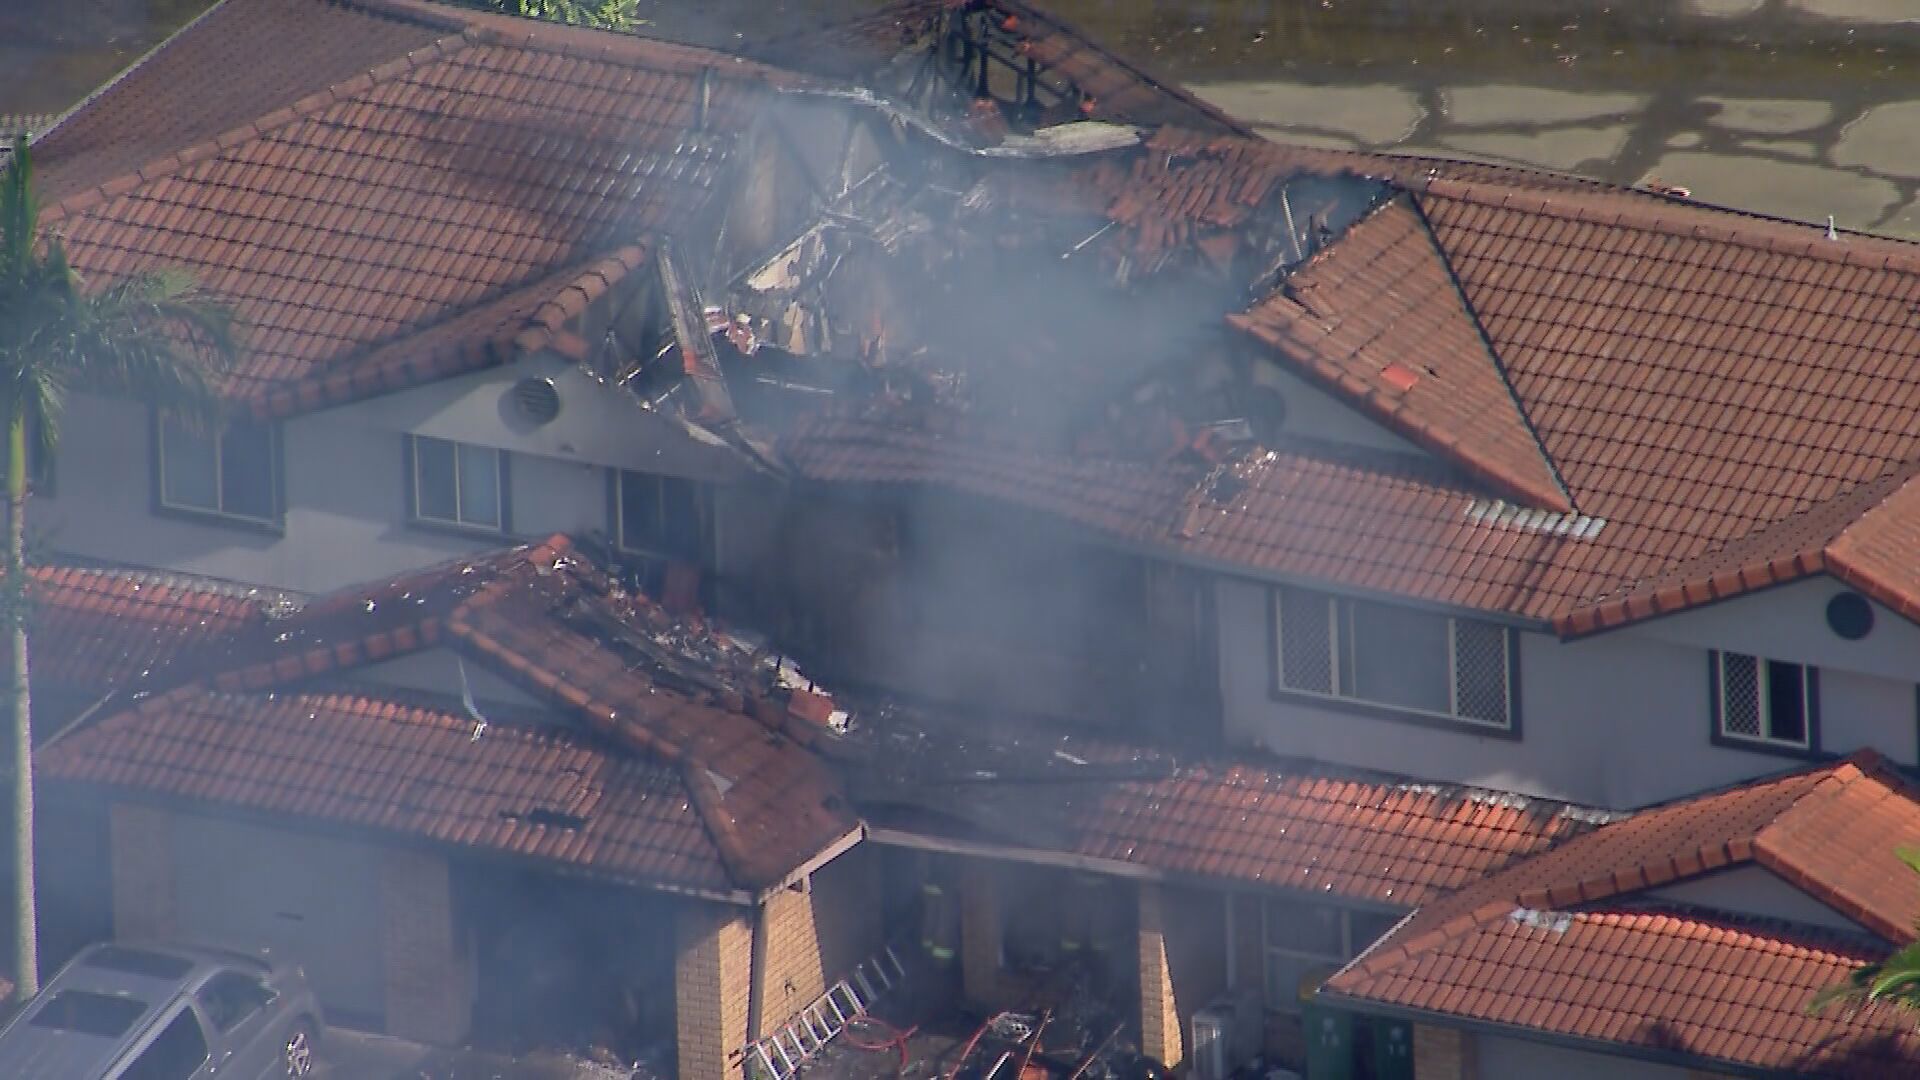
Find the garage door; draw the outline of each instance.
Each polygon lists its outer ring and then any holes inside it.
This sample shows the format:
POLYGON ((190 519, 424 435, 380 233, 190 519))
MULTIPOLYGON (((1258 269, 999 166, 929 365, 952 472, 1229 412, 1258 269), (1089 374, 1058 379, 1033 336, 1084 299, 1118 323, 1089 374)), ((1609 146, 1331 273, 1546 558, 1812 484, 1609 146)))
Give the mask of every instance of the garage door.
POLYGON ((182 938, 252 951, 262 948, 302 966, 330 1018, 378 1028, 383 1026, 383 945, 377 852, 374 848, 330 838, 209 818, 182 816, 175 818, 175 891, 182 938))

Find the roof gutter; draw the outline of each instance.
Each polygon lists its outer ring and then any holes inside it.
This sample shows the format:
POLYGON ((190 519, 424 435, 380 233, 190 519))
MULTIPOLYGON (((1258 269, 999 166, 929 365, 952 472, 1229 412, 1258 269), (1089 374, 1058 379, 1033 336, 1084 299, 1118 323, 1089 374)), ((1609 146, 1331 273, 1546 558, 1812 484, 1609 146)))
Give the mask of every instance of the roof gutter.
POLYGON ((1088 872, 1145 881, 1164 881, 1168 876, 1157 870, 1131 863, 1063 852, 933 836, 898 829, 873 828, 868 835, 877 844, 936 853, 993 859, 1088 872))
POLYGON ((863 821, 821 849, 808 859, 794 868, 778 881, 756 892, 750 893, 736 890, 735 894, 746 898, 744 902, 755 905, 762 904, 770 897, 785 889, 801 883, 817 871, 870 836, 868 828, 863 821))
POLYGON ((1323 987, 1316 991, 1315 999, 1332 1007, 1364 1015, 1451 1028, 1471 1033, 1537 1043, 1575 1051, 1692 1069, 1710 1068, 1714 1073, 1763 1080, 1779 1077, 1780 1071, 1751 1065, 1674 1051, 1542 1031, 1538 1029, 1461 1017, 1451 1014, 1380 1003, 1327 990, 1323 987))

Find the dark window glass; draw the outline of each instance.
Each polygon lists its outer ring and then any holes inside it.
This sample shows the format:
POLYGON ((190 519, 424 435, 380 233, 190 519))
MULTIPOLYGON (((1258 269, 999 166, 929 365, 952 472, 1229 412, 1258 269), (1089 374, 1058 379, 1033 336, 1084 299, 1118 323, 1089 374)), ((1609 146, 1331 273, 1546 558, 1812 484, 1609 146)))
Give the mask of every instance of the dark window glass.
POLYGON ((490 529, 505 528, 502 452, 496 449, 423 436, 410 437, 415 492, 414 517, 423 520, 490 529))
POLYGON ((182 1010, 155 1039, 130 1065, 121 1075, 124 1080, 187 1080, 208 1058, 208 1043, 192 1010, 182 1010))
POLYGON ((1363 601, 1349 603, 1351 648, 1347 652, 1350 694, 1358 699, 1439 713, 1450 713, 1448 621, 1444 616, 1363 601))
POLYGON ((212 434, 192 431, 169 418, 162 421, 162 501, 164 505, 218 512, 219 508, 218 452, 216 438, 212 434))
POLYGON ((169 417, 161 420, 161 505, 196 510, 271 522, 278 514, 277 488, 279 473, 273 426, 249 421, 235 421, 217 433, 195 432, 169 417))
POLYGON ((265 520, 274 517, 276 509, 276 466, 271 427, 253 422, 235 422, 227 427, 219 437, 221 480, 221 510, 226 513, 265 520))
POLYGON ((221 1032, 229 1031, 265 1007, 274 998, 272 993, 258 978, 239 972, 224 972, 211 978, 199 994, 201 1006, 208 1020, 221 1032))
POLYGON ((694 483, 686 479, 623 471, 619 475, 619 538, 622 549, 695 562, 699 561, 702 534, 698 490, 694 483))
POLYGON ((148 1007, 148 1002, 129 997, 74 990, 58 992, 38 1008, 28 1024, 32 1026, 96 1036, 111 1037, 125 1034, 148 1007))
POLYGON ((1767 681, 1769 737, 1780 741, 1805 744, 1807 735, 1806 698, 1806 671, 1801 665, 1774 661, 1767 661, 1767 681))
POLYGON ((499 453, 493 449, 462 444, 458 447, 459 497, 459 518, 462 523, 497 528, 501 525, 499 453))
POLYGON ((415 437, 413 443, 416 465, 416 512, 418 517, 447 522, 458 522, 458 488, 455 444, 439 439, 415 437))

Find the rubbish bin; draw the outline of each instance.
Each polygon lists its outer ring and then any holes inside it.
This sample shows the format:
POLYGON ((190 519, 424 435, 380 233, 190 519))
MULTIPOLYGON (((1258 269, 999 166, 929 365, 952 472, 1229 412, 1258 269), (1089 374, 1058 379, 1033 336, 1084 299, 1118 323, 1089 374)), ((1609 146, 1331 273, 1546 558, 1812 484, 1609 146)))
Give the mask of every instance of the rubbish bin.
POLYGON ((1373 1080, 1414 1080, 1413 1054, 1411 1025, 1405 1022, 1373 1019, 1369 1022, 1372 1038, 1373 1080))
POLYGON ((1308 1080, 1353 1080, 1355 1075, 1354 1062, 1353 1018, 1348 1012, 1327 1007, 1313 996, 1320 985, 1333 974, 1333 967, 1307 973, 1299 985, 1308 1080))

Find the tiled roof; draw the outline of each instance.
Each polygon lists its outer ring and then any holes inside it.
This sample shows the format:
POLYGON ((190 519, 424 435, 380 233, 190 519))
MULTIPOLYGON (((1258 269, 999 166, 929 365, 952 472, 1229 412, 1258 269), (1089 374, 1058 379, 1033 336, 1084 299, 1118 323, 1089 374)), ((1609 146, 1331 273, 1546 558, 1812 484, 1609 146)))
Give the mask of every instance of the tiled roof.
POLYGON ((1760 1067, 1869 1076, 1908 1074, 1920 1057, 1920 1040, 1905 1017, 1874 1009, 1854 1018, 1805 1014, 1816 991, 1837 983, 1854 967, 1910 939, 1920 908, 1920 889, 1893 849, 1920 842, 1920 798, 1877 754, 1865 755, 1654 808, 1568 841, 1424 908, 1328 983, 1327 992, 1345 998, 1760 1067), (1879 941, 1841 939, 1803 927, 1753 925, 1727 914, 1663 910, 1650 889, 1743 864, 1764 867, 1877 935, 1879 941))
POLYGON ((1261 340, 1296 357, 1305 371, 1409 438, 1462 465, 1495 490, 1531 505, 1567 512, 1573 508, 1438 251, 1419 212, 1406 198, 1395 198, 1352 227, 1343 240, 1288 276, 1286 286, 1231 321, 1261 340))
POLYGON ((476 739, 473 720, 462 713, 388 693, 352 691, 254 694, 210 693, 193 686, 152 698, 41 751, 44 775, 263 812, 423 837, 438 842, 548 860, 611 878, 723 892, 730 882, 677 770, 659 761, 641 759, 564 728, 535 729, 494 722, 476 739))
POLYGON ((60 200, 46 215, 82 273, 104 279, 164 263, 188 269, 241 316, 243 355, 229 392, 259 409, 279 411, 335 403, 508 356, 521 331, 536 327, 542 302, 559 299, 585 277, 611 282, 636 265, 633 246, 652 230, 699 221, 743 131, 779 73, 722 55, 644 39, 498 17, 404 0, 231 0, 46 138, 38 154, 60 200), (182 104, 212 99, 225 126, 154 120, 140 90, 184 57, 197 68, 162 96, 182 104), (335 60, 285 69, 253 61, 284 47, 252 47, 261 29, 311 31, 276 38, 306 41, 335 60), (299 95, 245 97, 247 82, 225 88, 219 77, 263 68, 299 95), (152 124, 133 142, 152 155, 132 162, 118 146, 125 129, 152 124), (241 115, 226 115, 236 101, 265 102, 241 115))
POLYGON ((1055 14, 1016 0, 901 0, 796 37, 771 42, 757 50, 775 64, 844 79, 860 79, 890 65, 901 52, 913 48, 928 48, 941 41, 937 32, 946 17, 963 11, 983 13, 1008 32, 1012 49, 1038 63, 1049 80, 1061 81, 1094 100, 1088 118, 1152 126, 1171 124, 1203 131, 1251 133, 1248 127, 1177 85, 1118 55, 1055 14))
POLYGON ((276 592, 185 576, 116 568, 40 564, 31 568, 33 584, 29 591, 30 664, 37 684, 41 679, 98 693, 140 677, 181 655, 214 645, 262 622, 265 610, 293 601, 276 592))
POLYGON ((1069 732, 1030 722, 1001 724, 894 709, 853 734, 867 740, 873 754, 854 767, 853 791, 884 821, 901 806, 917 809, 906 828, 1066 853, 1139 866, 1174 877, 1318 894, 1405 910, 1591 829, 1612 816, 1556 802, 1246 752, 1230 757, 1126 742, 1115 736, 1069 732))
POLYGON ((1449 786, 1436 786, 1307 766, 1291 769, 1275 762, 1188 764, 1167 780, 1115 783, 1071 807, 1072 850, 1085 855, 1141 864, 1174 874, 1327 894, 1399 907, 1414 907, 1589 828, 1593 817, 1559 804, 1449 786))
POLYGON ((1173 463, 1159 465, 1072 458, 844 418, 810 421, 781 443, 781 453, 800 477, 826 482, 931 485, 1040 510, 1128 542, 1205 564, 1256 568, 1273 574, 1438 599, 1481 610, 1547 614, 1582 597, 1592 578, 1560 567, 1595 542, 1588 533, 1602 524, 1570 515, 1524 512, 1502 506, 1446 467, 1395 454, 1298 441, 1211 469, 1173 463))
MULTIPOLYGON (((211 695, 265 695, 430 647, 449 647, 549 702, 586 732, 671 771, 698 812, 712 857, 737 889, 761 889, 778 881, 857 827, 833 777, 803 745, 818 733, 815 724, 790 715, 772 674, 705 628, 675 619, 643 597, 627 592, 562 536, 544 543, 432 567, 390 581, 325 596, 252 632, 183 658, 146 684, 168 692, 147 700, 177 703, 211 695)), ((142 724, 128 720, 84 729, 61 743, 63 760, 95 753, 95 743, 135 737, 142 724)), ((218 785, 203 788, 199 797, 222 800, 218 785)))

